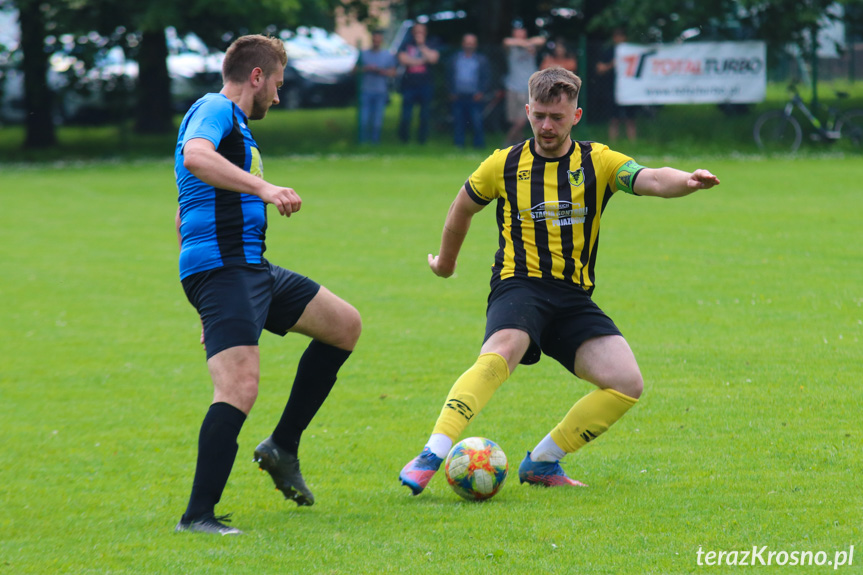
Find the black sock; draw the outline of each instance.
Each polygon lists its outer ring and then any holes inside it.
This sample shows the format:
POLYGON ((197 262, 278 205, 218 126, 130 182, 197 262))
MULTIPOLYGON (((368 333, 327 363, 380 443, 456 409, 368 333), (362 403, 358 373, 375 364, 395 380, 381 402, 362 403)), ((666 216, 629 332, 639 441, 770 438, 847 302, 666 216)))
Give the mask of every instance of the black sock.
POLYGON ((206 515, 214 513, 215 506, 219 501, 231 471, 238 449, 237 438, 247 416, 242 411, 226 403, 214 403, 210 407, 202 423, 199 436, 197 462, 191 497, 183 521, 196 520, 206 515))
POLYGON ((301 358, 290 396, 282 416, 272 435, 273 441, 281 448, 297 456, 301 435, 326 399, 335 383, 338 371, 352 352, 313 340, 301 358))

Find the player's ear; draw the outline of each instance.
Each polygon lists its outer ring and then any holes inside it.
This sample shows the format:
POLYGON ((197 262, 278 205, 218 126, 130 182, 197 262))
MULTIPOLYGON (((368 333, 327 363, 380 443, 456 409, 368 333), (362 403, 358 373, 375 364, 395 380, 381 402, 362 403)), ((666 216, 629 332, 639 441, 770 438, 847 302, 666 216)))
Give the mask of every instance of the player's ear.
POLYGON ((264 75, 263 70, 259 67, 255 67, 252 71, 250 75, 250 80, 253 86, 257 87, 264 79, 264 75))
POLYGON ((580 108, 576 108, 575 114, 574 117, 573 126, 577 124, 580 120, 582 116, 583 112, 583 109, 579 107, 580 108))

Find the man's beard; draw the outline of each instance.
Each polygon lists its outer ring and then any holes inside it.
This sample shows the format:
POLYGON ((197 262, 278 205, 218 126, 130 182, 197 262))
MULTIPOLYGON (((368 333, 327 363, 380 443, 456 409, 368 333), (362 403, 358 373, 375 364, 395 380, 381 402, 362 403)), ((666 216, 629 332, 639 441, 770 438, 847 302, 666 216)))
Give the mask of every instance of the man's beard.
POLYGON ((559 150, 563 145, 566 139, 566 134, 557 136, 552 144, 546 144, 541 137, 536 137, 535 140, 538 147, 547 152, 555 152, 559 150))
POLYGON ((253 101, 251 113, 249 119, 252 120, 259 120, 263 119, 266 115, 271 104, 265 100, 256 98, 253 101))

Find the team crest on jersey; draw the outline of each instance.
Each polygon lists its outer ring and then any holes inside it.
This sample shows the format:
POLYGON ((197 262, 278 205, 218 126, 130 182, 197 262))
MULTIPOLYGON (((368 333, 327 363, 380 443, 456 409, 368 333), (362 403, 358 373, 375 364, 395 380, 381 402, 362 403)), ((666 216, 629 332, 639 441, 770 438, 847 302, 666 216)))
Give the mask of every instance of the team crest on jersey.
POLYGON ((263 172, 263 164, 260 152, 257 147, 250 147, 252 159, 249 169, 249 173, 255 176, 262 178, 264 177, 263 172))
POLYGON ((523 170, 518 172, 517 177, 518 181, 525 181, 529 180, 531 175, 531 171, 529 170, 523 170))
POLYGON ((584 172, 583 166, 574 171, 568 170, 568 178, 571 186, 576 187, 581 186, 584 182, 584 172))

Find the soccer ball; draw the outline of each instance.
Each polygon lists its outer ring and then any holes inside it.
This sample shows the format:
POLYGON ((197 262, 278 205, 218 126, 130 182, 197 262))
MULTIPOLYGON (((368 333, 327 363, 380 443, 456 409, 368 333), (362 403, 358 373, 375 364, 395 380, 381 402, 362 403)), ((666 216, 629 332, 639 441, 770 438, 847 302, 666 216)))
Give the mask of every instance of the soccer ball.
POLYGON ((445 473, 448 483, 458 495, 468 500, 483 500, 491 498, 502 488, 508 472, 508 463, 505 453, 496 443, 488 439, 479 437, 472 437, 463 440, 453 446, 445 461, 445 473))

